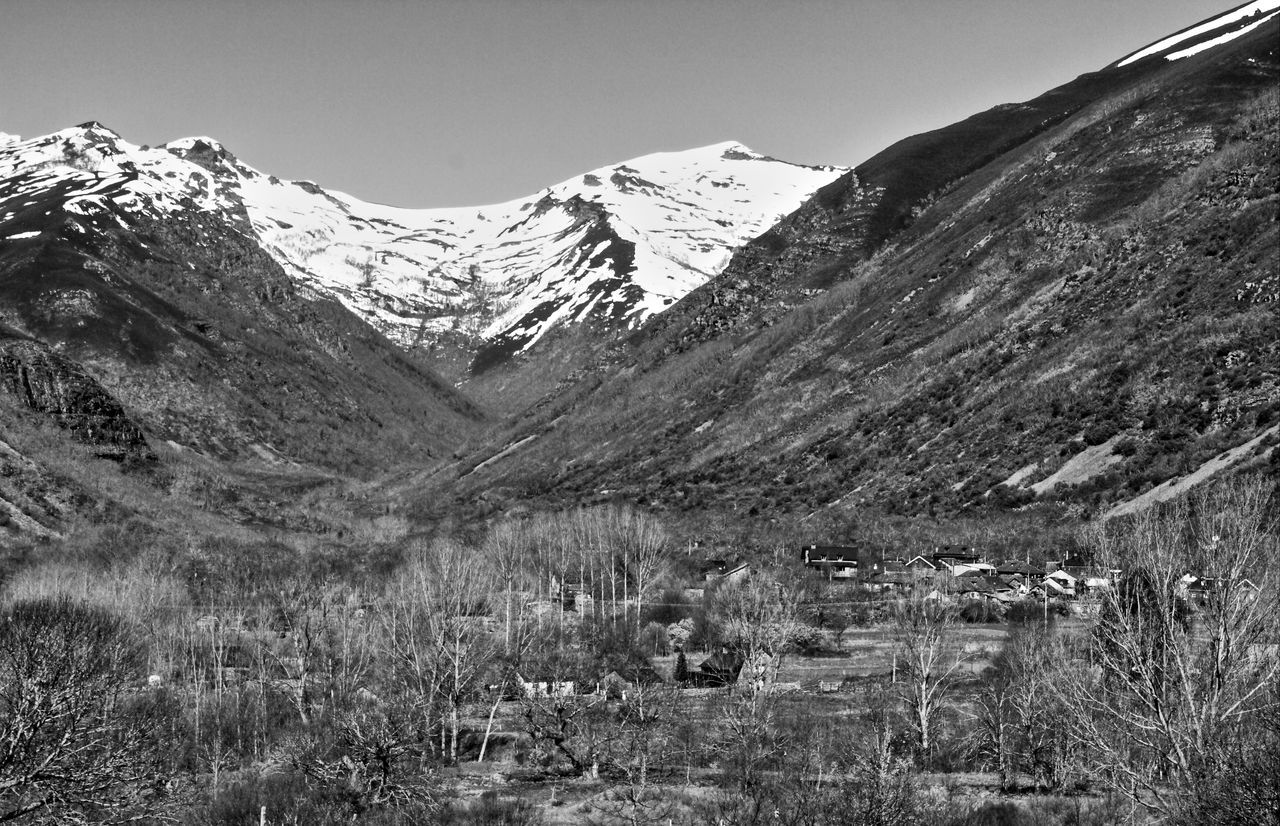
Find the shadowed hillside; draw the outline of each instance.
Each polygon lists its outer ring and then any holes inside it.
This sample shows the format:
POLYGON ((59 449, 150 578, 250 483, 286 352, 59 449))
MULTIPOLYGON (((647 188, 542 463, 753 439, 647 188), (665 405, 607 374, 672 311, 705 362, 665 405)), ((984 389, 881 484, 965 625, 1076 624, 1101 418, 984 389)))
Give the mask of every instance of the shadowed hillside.
POLYGON ((1100 511, 1206 470, 1270 462, 1280 420, 1280 327, 1277 323, 1278 97, 1277 20, 1230 43, 1178 61, 1150 60, 1085 76, 1028 104, 1000 107, 959 124, 901 142, 831 186, 737 255, 725 273, 655 320, 592 373, 563 388, 492 448, 470 455, 434 480, 466 498, 482 494, 493 508, 528 498, 566 501, 620 497, 681 509, 725 508, 754 513, 807 513, 826 506, 872 504, 889 510, 955 512, 980 507, 1056 503, 1074 513, 1100 511))

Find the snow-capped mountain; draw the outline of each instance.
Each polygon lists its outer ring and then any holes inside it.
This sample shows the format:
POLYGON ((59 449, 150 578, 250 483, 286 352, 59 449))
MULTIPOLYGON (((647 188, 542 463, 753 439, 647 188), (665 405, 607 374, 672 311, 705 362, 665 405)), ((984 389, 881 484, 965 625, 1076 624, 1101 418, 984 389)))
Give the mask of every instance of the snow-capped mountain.
POLYGON ((597 169, 524 198, 492 206, 438 209, 402 209, 370 203, 303 181, 283 181, 245 165, 212 138, 187 138, 154 148, 135 145, 95 122, 37 138, 0 140, 0 210, 57 191, 65 208, 85 214, 114 206, 128 213, 160 214, 192 208, 216 212, 256 240, 295 280, 334 296, 401 345, 427 344, 450 330, 510 353, 526 348, 558 325, 601 320, 632 326, 667 307, 723 269, 735 247, 760 234, 845 169, 794 165, 763 156, 733 142, 680 152, 660 153, 597 169))

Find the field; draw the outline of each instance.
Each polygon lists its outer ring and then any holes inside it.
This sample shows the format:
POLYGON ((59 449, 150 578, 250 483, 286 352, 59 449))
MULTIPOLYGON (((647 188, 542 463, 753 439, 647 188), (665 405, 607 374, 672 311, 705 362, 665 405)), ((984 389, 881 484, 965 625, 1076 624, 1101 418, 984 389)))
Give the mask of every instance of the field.
MULTIPOLYGON (((470 759, 445 773, 452 793, 464 800, 479 800, 485 793, 526 801, 540 812, 549 826, 567 826, 599 822, 619 793, 619 778, 577 776, 551 771, 536 765, 523 724, 527 700, 500 700, 494 708, 479 707, 466 721, 470 759), (494 718, 485 762, 474 761, 491 710, 494 718)), ((847 629, 835 636, 832 653, 822 656, 786 655, 780 665, 775 686, 778 717, 806 721, 805 725, 832 731, 853 731, 871 714, 896 702, 900 674, 891 626, 884 625, 847 629)), ((994 772, 950 771, 921 773, 915 777, 923 798, 961 813, 995 802, 1062 802, 1065 798, 1001 790, 999 775, 994 772)), ((1007 624, 956 625, 946 651, 963 659, 952 698, 961 711, 953 721, 962 724, 979 676, 989 667, 1010 633, 1007 624)), ((656 774, 651 793, 678 802, 681 811, 707 805, 724 788, 722 771, 713 754, 710 761, 681 762, 679 758, 656 774)), ((690 688, 679 691, 679 715, 707 737, 720 725, 731 691, 727 688, 690 688)), ((674 676, 676 655, 650 658, 654 670, 667 682, 674 676)), ((1087 629, 1087 623, 1074 617, 1058 621, 1059 634, 1074 637, 1087 629)), ((1072 796, 1070 806, 1102 805, 1101 796, 1072 796)), ((689 655, 690 668, 695 668, 707 654, 689 655)))

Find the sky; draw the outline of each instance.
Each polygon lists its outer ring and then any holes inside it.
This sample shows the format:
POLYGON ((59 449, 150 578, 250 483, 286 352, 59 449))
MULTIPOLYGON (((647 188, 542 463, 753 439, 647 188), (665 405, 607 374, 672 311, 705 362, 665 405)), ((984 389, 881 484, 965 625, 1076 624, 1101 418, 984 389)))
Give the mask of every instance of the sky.
POLYGON ((0 0, 0 131, 31 137, 95 119, 134 143, 154 145, 195 134, 214 137, 248 165, 285 179, 307 179, 370 201, 406 207, 465 206, 507 201, 604 165, 645 154, 737 140, 762 153, 797 163, 855 166, 902 137, 943 126, 1000 103, 1023 101, 1240 2, 1199 0, 334 0, 0 0))

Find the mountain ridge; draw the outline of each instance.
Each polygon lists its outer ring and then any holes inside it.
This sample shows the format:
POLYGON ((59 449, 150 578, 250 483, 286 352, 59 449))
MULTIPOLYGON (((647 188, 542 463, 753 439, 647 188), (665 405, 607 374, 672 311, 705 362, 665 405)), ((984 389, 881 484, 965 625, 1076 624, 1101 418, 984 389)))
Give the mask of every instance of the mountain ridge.
POLYGON ((1048 512, 1101 513, 1231 455, 1216 468, 1265 465, 1275 454, 1269 423, 1278 402, 1276 325, 1258 285, 1275 284, 1276 90, 1280 69, 1276 19, 1178 61, 1147 60, 1082 76, 1030 102, 1005 106, 897 144, 834 182, 763 236, 741 248, 725 271, 620 344, 591 372, 544 400, 527 420, 430 480, 430 490, 452 490, 459 503, 482 496, 494 510, 522 501, 606 501, 613 496, 670 509, 722 508, 810 516, 828 507, 954 513, 977 507, 1041 507, 1048 512), (944 160, 932 172, 904 162, 923 150, 944 160), (1078 453, 1080 472, 1057 474, 1078 453), (1108 336, 1106 322, 1129 332, 1108 336))
POLYGON ((136 146, 94 120, 74 128, 0 146, 0 175, 34 190, 57 185, 117 199, 128 208, 158 217, 193 206, 223 216, 252 237, 297 281, 336 298, 403 346, 460 345, 469 351, 486 350, 485 364, 527 349, 551 329, 588 318, 632 328, 720 270, 733 247, 767 228, 839 169, 791 164, 764 156, 733 140, 680 152, 659 152, 596 169, 519 199, 486 206, 414 210, 371 204, 307 181, 282 181, 246 165, 214 138, 183 138, 153 148, 136 146))

